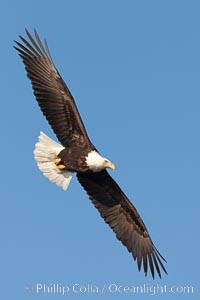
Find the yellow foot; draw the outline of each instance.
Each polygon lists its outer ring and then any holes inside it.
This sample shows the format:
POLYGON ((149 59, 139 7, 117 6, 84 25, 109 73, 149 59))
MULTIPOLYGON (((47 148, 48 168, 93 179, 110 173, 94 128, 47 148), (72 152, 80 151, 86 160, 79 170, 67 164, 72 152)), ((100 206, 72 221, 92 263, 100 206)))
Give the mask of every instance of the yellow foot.
POLYGON ((61 162, 61 159, 58 157, 57 156, 54 160, 54 162, 59 170, 63 170, 66 169, 65 164, 64 166, 61 162))
POLYGON ((63 170, 67 168, 62 164, 59 164, 58 166, 57 164, 57 167, 59 170, 63 170))
POLYGON ((58 157, 57 156, 54 160, 54 163, 58 166, 61 161, 62 160, 58 157))

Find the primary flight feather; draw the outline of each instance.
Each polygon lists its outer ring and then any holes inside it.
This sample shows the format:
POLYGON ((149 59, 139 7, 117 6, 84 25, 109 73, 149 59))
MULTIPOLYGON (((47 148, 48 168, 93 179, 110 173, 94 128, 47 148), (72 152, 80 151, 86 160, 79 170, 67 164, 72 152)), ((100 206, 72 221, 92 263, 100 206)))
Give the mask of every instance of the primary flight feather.
POLYGON ((27 75, 31 82, 34 94, 41 109, 61 144, 58 144, 41 132, 35 147, 34 154, 38 167, 48 179, 60 186, 66 190, 74 173, 82 186, 106 223, 111 227, 117 237, 129 251, 137 262, 139 271, 143 267, 146 276, 149 268, 153 279, 156 271, 161 278, 161 268, 167 275, 167 272, 163 264, 164 259, 153 244, 146 227, 136 209, 107 171, 106 168, 115 169, 114 165, 109 159, 102 157, 90 140, 88 136, 72 95, 56 68, 51 57, 48 47, 47 42, 43 45, 36 31, 34 39, 26 29, 28 41, 20 35, 21 43, 16 41, 16 48, 24 63, 27 75))

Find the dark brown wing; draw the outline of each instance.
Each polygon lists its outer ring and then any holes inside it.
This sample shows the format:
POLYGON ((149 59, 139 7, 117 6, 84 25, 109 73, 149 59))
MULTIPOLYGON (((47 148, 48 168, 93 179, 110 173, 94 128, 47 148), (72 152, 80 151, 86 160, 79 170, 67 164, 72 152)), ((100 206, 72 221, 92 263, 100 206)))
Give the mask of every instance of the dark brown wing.
POLYGON ((23 43, 15 42, 19 47, 15 47, 24 62, 28 77, 31 81, 34 94, 43 113, 46 117, 48 121, 62 145, 66 147, 70 145, 74 141, 86 143, 90 143, 89 139, 73 98, 70 92, 53 63, 46 41, 45 42, 45 48, 42 44, 36 31, 34 31, 36 40, 35 41, 26 29, 26 33, 30 41, 30 42, 19 36, 23 43))
POLYGON ((154 279, 154 270, 155 268, 160 278, 161 278, 160 266, 166 274, 167 272, 162 262, 164 259, 155 247, 141 218, 136 209, 132 204, 109 174, 105 170, 99 173, 87 174, 77 174, 77 178, 89 196, 91 200, 100 213, 105 222, 109 224, 109 225, 115 233, 117 238, 127 247, 128 251, 132 253, 134 260, 137 260, 139 272, 143 263, 144 274, 147 275, 148 265, 154 279))

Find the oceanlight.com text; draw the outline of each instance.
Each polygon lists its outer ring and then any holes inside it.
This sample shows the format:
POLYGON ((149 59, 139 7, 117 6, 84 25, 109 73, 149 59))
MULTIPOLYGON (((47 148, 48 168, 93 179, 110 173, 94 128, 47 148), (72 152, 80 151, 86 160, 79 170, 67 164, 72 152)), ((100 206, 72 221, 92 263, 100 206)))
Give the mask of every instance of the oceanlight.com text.
POLYGON ((31 293, 35 293, 39 295, 56 295, 54 294, 61 295, 66 295, 71 293, 76 294, 101 294, 105 293, 110 294, 147 294, 153 296, 158 294, 162 295, 163 294, 195 294, 195 288, 191 285, 170 285, 172 286, 158 284, 152 285, 146 283, 138 286, 134 285, 111 283, 107 284, 107 283, 102 284, 86 283, 85 284, 81 283, 66 284, 56 283, 38 283, 36 284, 27 284, 25 288, 26 292, 31 293))

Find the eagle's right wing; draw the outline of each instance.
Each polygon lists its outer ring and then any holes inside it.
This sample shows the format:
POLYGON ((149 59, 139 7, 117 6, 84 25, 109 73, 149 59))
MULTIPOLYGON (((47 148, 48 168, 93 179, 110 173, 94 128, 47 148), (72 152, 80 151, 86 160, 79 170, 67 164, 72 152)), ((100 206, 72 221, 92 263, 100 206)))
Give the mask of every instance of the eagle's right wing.
POLYGON ((97 208, 105 222, 109 224, 109 225, 115 233, 117 238, 124 244, 135 260, 137 260, 138 269, 140 270, 143 263, 144 274, 147 275, 148 265, 154 279, 154 268, 161 279, 160 267, 167 275, 167 272, 163 264, 162 260, 165 261, 154 245, 142 220, 136 209, 128 199, 117 184, 108 173, 105 169, 101 172, 89 174, 84 174, 78 173, 77 178, 89 196, 95 207, 97 208))

